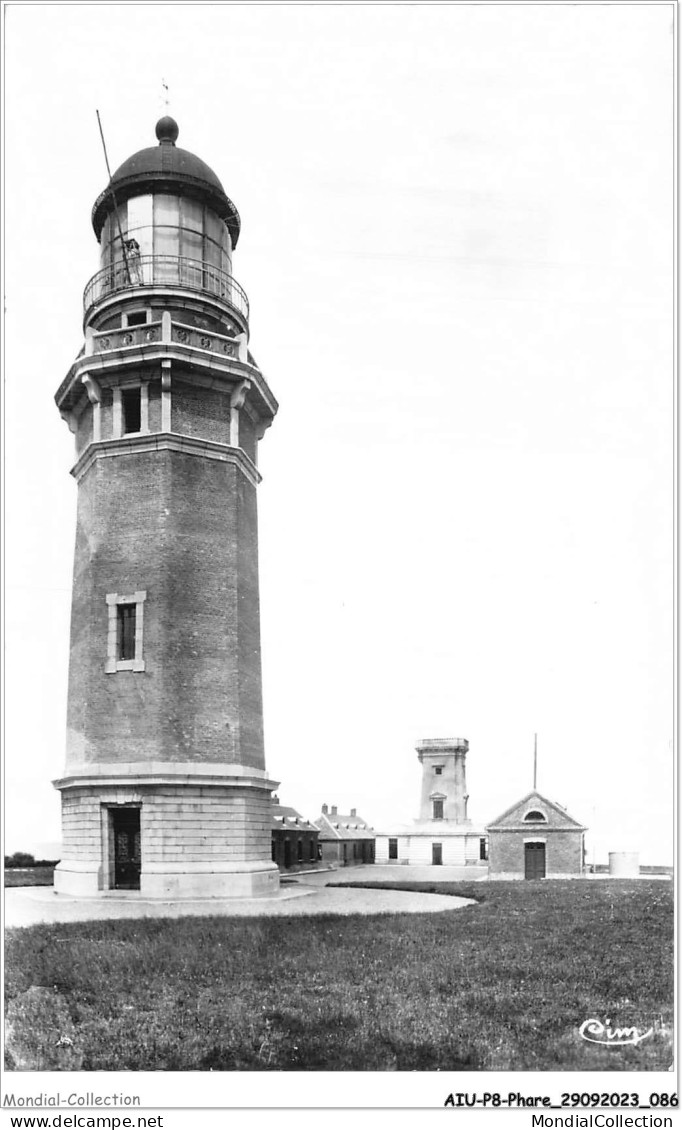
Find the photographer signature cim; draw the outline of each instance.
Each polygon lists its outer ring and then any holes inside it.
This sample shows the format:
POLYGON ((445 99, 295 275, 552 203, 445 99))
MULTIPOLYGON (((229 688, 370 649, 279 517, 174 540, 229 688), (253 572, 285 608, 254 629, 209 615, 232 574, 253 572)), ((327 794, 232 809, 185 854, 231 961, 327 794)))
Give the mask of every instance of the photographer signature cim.
POLYGON ((620 1027, 610 1028, 611 1020, 607 1018, 605 1024, 595 1018, 589 1018, 579 1027, 579 1034, 586 1041, 602 1045, 615 1047, 629 1045, 637 1045, 653 1034, 653 1028, 641 1032, 637 1027, 620 1027))

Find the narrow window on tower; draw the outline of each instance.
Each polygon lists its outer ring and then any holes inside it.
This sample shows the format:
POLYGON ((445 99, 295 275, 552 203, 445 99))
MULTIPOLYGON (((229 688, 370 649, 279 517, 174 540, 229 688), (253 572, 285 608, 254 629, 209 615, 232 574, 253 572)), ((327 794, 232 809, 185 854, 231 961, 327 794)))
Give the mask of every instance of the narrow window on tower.
POLYGON ((122 390, 123 434, 138 433, 141 431, 141 387, 122 390))
POLYGON ((434 771, 435 775, 442 775, 443 766, 439 765, 434 767, 434 771))
POLYGON ((117 604, 117 661, 135 660, 135 638, 136 604, 117 604))
POLYGON ((141 672, 145 670, 145 663, 143 655, 143 613, 146 591, 138 591, 127 595, 112 593, 107 594, 106 599, 108 614, 107 650, 105 668, 106 672, 130 671, 141 672))
POLYGON ((443 799, 433 799, 433 820, 439 820, 443 819, 443 799))

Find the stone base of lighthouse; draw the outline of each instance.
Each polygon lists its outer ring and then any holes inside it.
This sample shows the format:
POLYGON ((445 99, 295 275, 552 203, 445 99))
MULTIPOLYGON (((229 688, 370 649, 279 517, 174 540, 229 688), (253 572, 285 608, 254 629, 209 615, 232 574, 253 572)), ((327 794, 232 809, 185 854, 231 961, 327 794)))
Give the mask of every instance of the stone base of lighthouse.
POLYGON ((189 764, 133 764, 81 766, 53 784, 62 792, 63 857, 55 872, 55 892, 61 894, 92 897, 124 894, 144 898, 245 898, 274 896, 279 890, 279 870, 271 860, 271 793, 277 786, 263 771, 243 766, 220 766, 189 764))

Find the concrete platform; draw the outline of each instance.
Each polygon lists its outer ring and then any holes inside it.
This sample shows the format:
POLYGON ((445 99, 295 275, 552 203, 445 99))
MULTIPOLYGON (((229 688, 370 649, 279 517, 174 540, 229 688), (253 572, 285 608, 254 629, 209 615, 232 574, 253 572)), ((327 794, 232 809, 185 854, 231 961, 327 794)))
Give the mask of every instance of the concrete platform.
MULTIPOLYGON (((470 900, 450 896, 398 891, 334 888, 326 885, 333 882, 376 879, 390 878, 420 879, 424 877, 411 872, 430 872, 428 878, 433 879, 432 868, 390 868, 363 866, 304 875, 294 880, 284 875, 285 883, 276 897, 250 900, 198 899, 179 902, 143 899, 137 892, 119 893, 107 898, 77 898, 57 893, 50 887, 5 888, 5 907, 4 922, 6 927, 22 927, 44 923, 151 917, 217 916, 232 917, 296 916, 409 913, 440 912, 452 911, 469 904, 470 900)), ((437 868, 439 881, 450 877, 440 872, 464 869, 437 868)))

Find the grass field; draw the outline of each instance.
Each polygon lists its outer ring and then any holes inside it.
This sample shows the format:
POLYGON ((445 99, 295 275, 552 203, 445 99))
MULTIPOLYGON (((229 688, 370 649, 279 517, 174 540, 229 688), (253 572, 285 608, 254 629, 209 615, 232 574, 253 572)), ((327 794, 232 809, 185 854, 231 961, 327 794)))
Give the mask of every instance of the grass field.
POLYGON ((54 865, 22 868, 16 869, 5 869, 4 876, 4 886, 8 888, 14 887, 37 886, 52 886, 54 879, 54 865))
POLYGON ((476 899, 476 904, 448 913, 352 917, 139 919, 42 926, 7 931, 6 966, 9 1068, 108 1070, 665 1070, 670 1065, 673 990, 672 883, 657 880, 529 883, 379 884, 433 889, 476 899), (654 1028, 654 1035, 636 1047, 602 1048, 582 1041, 577 1030, 590 1017, 621 1027, 654 1028))

